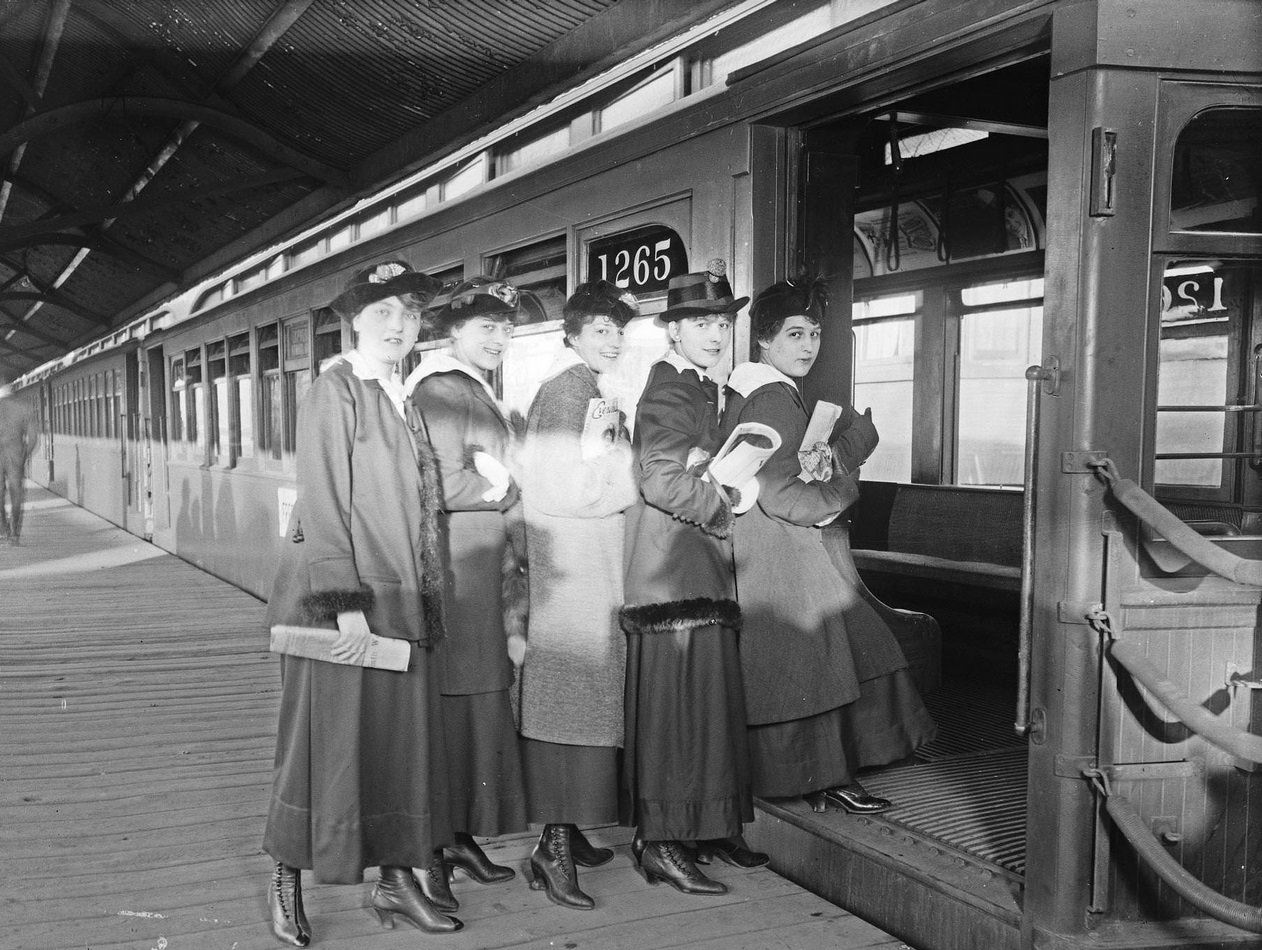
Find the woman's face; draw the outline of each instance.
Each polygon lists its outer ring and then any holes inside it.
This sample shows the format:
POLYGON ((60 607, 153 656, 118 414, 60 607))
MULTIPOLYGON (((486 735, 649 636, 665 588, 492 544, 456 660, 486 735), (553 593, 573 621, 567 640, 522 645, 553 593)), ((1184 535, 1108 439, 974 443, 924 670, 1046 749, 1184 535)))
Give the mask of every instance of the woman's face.
POLYGON ((668 322, 668 329, 675 351, 697 367, 708 370, 718 364, 730 341, 732 330, 731 316, 726 313, 693 317, 686 317, 668 322))
POLYGON ((577 335, 571 335, 568 339, 571 347, 586 364, 597 374, 612 370, 622 349, 625 332, 624 328, 620 327, 606 315, 597 316, 589 323, 585 324, 577 335))
POLYGON ((776 335, 769 341, 759 341, 762 362, 767 363, 790 378, 801 378, 807 375, 816 360, 819 351, 821 327, 804 316, 794 315, 786 318, 776 335))
POLYGON ((390 297, 373 303, 362 309, 352 320, 352 327, 356 334, 356 349, 364 356, 387 368, 395 366, 410 352, 417 341, 420 329, 420 314, 406 307, 398 297, 390 297))
POLYGON ((450 334, 452 355, 461 362, 483 372, 491 372, 498 368, 502 362, 513 333, 513 326, 507 315, 489 314, 470 318, 452 328, 450 334))

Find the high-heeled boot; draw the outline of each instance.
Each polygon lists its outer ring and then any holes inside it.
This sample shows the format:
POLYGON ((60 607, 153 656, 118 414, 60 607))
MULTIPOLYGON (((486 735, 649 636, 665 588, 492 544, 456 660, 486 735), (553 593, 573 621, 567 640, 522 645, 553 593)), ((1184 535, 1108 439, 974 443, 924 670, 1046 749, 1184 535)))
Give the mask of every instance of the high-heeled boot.
POLYGON ((665 881, 683 893, 703 895, 720 895, 727 892, 727 887, 722 883, 709 878, 698 869, 690 854, 678 841, 652 841, 647 843, 640 860, 640 865, 648 883, 655 884, 665 881))
POLYGON ((515 878, 515 872, 512 868, 492 863, 485 853, 469 833, 457 832, 455 836, 455 843, 445 849, 447 863, 452 867, 462 869, 474 880, 482 884, 500 883, 515 878))
POLYGON ((569 824, 571 853, 574 863, 579 866, 590 867, 596 867, 604 864, 614 857, 614 849, 594 847, 575 825, 569 824))
POLYGON ((434 859, 424 868, 413 868, 413 874, 423 895, 442 913, 451 913, 459 909, 459 904, 451 889, 448 869, 441 848, 434 851, 434 859))
POLYGON ((464 924, 458 919, 440 913, 421 892, 410 868, 381 866, 379 880, 372 891, 370 903, 383 927, 393 928, 395 915, 401 916, 418 928, 428 933, 447 933, 461 930, 464 924))
POLYGON ((274 868, 268 893, 268 902, 273 932, 282 942, 299 947, 307 947, 311 940, 311 930, 303 909, 300 878, 300 871, 278 862, 274 868))
POLYGON ((545 889, 549 899, 560 906, 585 910, 595 908, 594 900, 579 889, 576 870, 570 848, 570 826, 561 824, 550 824, 545 826, 539 840, 530 856, 531 879, 529 887, 533 890, 545 889))

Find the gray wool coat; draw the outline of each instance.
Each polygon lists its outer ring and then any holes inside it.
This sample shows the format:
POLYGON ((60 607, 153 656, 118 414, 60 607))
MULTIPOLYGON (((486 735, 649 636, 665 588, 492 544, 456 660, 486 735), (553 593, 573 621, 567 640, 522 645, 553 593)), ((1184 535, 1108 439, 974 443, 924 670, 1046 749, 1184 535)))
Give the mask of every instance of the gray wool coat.
POLYGON ((521 735, 562 745, 622 746, 626 642, 617 620, 623 597, 624 512, 637 498, 630 443, 624 427, 604 454, 584 460, 580 437, 589 401, 600 396, 596 375, 583 363, 568 366, 544 382, 530 407, 521 478, 530 574, 529 634, 522 674, 521 735))

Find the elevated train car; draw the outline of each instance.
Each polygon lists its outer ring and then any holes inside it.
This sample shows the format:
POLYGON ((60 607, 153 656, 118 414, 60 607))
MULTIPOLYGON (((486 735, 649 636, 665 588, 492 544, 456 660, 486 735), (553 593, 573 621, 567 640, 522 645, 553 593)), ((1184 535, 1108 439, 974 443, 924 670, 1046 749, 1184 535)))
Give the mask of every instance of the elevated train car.
MULTIPOLYGON (((795 803, 761 802, 751 841, 773 854, 776 869, 923 949, 1262 946, 1262 791, 1258 745, 1262 523, 1262 6, 1251 0, 899 0, 889 3, 778 3, 629 77, 595 106, 576 101, 435 178, 389 197, 206 290, 185 316, 151 318, 116 345, 28 376, 45 427, 36 480, 244 588, 265 596, 293 492, 294 410, 323 361, 350 341, 326 306, 353 267, 394 255, 447 279, 486 271, 539 292, 548 319, 520 328, 497 384, 507 404, 522 410, 559 344, 559 303, 578 281, 605 276, 637 292, 645 303, 617 386, 629 401, 665 342, 654 322, 669 276, 724 257, 739 295, 804 270, 828 275, 832 289, 822 354, 808 381, 808 396, 872 406, 883 437, 851 520, 826 537, 839 566, 891 609, 944 733, 926 755, 865 780, 901 806, 881 816, 814 815, 795 803), (747 55, 723 82, 705 85, 706 71, 790 23, 821 23, 806 39, 770 55, 747 55), (546 162, 530 163, 531 150, 586 122, 587 135, 546 162), (670 89, 658 105, 619 125, 617 110, 670 89)), ((740 319, 733 358, 745 359, 753 343, 740 319)))

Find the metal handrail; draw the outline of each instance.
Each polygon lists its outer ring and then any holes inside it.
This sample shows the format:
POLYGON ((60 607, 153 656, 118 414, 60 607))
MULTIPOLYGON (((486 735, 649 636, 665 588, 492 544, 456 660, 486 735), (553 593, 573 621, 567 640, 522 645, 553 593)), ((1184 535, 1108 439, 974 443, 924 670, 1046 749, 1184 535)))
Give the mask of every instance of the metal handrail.
POLYGON ((1035 532, 1035 492, 1037 477, 1040 412, 1039 387, 1042 382, 1055 379, 1056 370, 1036 365, 1027 368, 1025 375, 1028 384, 1025 441, 1022 514, 1022 544, 1020 614, 1018 636, 1018 679, 1014 729, 1018 736, 1026 737, 1030 731, 1030 693, 1032 638, 1034 538, 1035 532))

